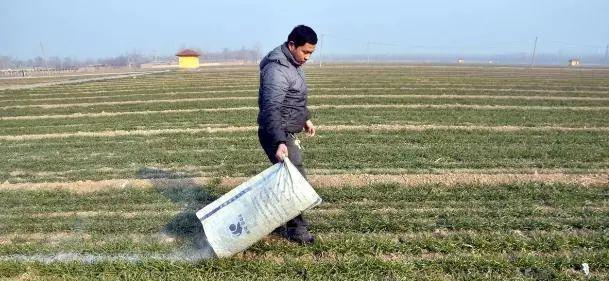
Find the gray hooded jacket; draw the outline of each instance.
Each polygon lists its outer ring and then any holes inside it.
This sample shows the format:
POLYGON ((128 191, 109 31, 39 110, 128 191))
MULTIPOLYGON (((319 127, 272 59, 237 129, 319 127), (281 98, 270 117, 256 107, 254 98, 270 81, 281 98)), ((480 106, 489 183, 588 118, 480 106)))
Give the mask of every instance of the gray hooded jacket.
POLYGON ((306 122, 309 118, 309 113, 307 107, 307 97, 308 91, 304 73, 289 51, 286 44, 282 44, 264 57, 260 64, 260 83, 258 103, 259 107, 258 123, 262 131, 274 145, 280 142, 286 142, 287 138, 287 133, 296 133, 301 132, 306 122))

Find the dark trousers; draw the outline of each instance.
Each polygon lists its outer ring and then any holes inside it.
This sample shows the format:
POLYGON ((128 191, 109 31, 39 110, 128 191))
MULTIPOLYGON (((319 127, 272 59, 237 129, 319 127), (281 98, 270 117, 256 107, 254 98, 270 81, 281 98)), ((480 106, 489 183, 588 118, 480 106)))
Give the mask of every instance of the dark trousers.
MULTIPOLYGON (((293 135, 286 133, 287 137, 286 145, 288 150, 288 158, 294 165, 302 175, 306 179, 307 178, 306 171, 303 165, 302 156, 301 150, 295 142, 295 138, 293 135)), ((271 163, 276 164, 278 161, 275 156, 279 145, 271 143, 270 139, 263 130, 259 130, 258 133, 260 143, 266 154, 271 163)), ((307 220, 301 214, 286 223, 287 228, 295 228, 302 227, 306 228, 309 224, 307 220)))

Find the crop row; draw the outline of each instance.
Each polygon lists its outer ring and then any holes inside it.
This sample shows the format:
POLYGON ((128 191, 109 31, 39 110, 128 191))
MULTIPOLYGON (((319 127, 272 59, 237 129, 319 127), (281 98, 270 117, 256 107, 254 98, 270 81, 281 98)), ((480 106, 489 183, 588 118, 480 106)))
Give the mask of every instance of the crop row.
MULTIPOLYGON (((371 99, 382 99, 389 98, 400 99, 406 102, 438 102, 435 100, 446 100, 456 102, 507 105, 534 105, 593 106, 607 106, 609 102, 609 95, 595 96, 563 96, 556 93, 536 95, 538 93, 525 93, 514 95, 510 93, 500 92, 490 93, 486 91, 464 90, 459 89, 440 91, 423 89, 377 88, 351 88, 345 89, 334 88, 326 90, 319 89, 311 92, 310 97, 312 104, 317 100, 366 98, 371 99)), ((161 102, 165 101, 178 102, 182 100, 203 99, 222 99, 230 102, 245 99, 257 99, 257 89, 247 90, 227 90, 217 91, 144 93, 109 96, 100 96, 30 99, 16 99, 4 101, 0 101, 0 109, 6 112, 23 108, 37 107, 42 108, 54 106, 59 107, 90 106, 101 105, 105 103, 131 102, 136 103, 155 101, 161 102)))
MULTIPOLYGON (((567 108, 506 107, 453 105, 419 105, 421 104, 388 106, 362 104, 360 107, 356 104, 344 107, 339 104, 324 104, 318 110, 316 105, 311 108, 312 120, 319 125, 388 125, 395 124, 465 126, 511 126, 534 127, 553 126, 578 128, 603 127, 607 125, 607 110, 599 109, 598 110, 567 108)), ((146 130, 199 128, 223 126, 255 126, 258 112, 257 107, 235 104, 235 108, 214 109, 213 104, 219 105, 223 101, 199 103, 202 107, 197 107, 197 103, 179 104, 167 104, 157 107, 151 113, 145 104, 134 106, 114 106, 118 111, 122 108, 142 111, 128 112, 113 115, 106 113, 96 115, 74 116, 78 118, 47 118, 43 116, 30 120, 1 120, 0 135, 6 136, 79 132, 96 132, 120 130, 146 130)))
MULTIPOLYGON (((590 169, 605 169, 609 167, 609 134, 605 132, 574 132, 548 131, 490 132, 483 130, 428 129, 421 131, 370 131, 364 129, 352 131, 319 131, 317 137, 303 139, 306 165, 311 169, 334 169, 345 172, 371 168, 423 170, 444 169, 533 168, 590 169)), ((161 173, 175 173, 192 176, 211 175, 226 175, 235 176, 256 174, 269 164, 260 147, 254 130, 249 132, 233 133, 190 133, 112 137, 73 137, 12 142, 5 142, 0 148, 4 160, 0 164, 0 181, 52 181, 115 178, 134 178, 150 167, 158 168, 161 173)))
MULTIPOLYGON (((524 71, 520 69, 503 70, 499 69, 483 69, 474 72, 461 70, 456 68, 447 68, 441 71, 431 69, 421 68, 415 70, 408 68, 376 69, 368 67, 357 70, 350 68, 330 68, 326 69, 308 68, 309 82, 313 85, 349 85, 353 83, 385 84, 400 83, 407 85, 438 85, 443 83, 449 87, 476 86, 489 86, 493 88, 504 86, 516 89, 527 88, 531 86, 541 89, 553 89, 557 87, 570 90, 595 89, 607 89, 608 84, 604 82, 609 74, 605 72, 577 71, 555 71, 541 75, 544 71, 524 71), (489 73, 498 75, 484 75, 489 73), (438 73, 447 75, 434 75, 438 73)), ((136 89, 177 88, 217 85, 242 85, 249 82, 254 87, 258 78, 258 70, 253 67, 248 68, 226 70, 218 69, 212 69, 195 73, 173 72, 161 74, 155 74, 142 77, 92 82, 84 84, 55 86, 50 88, 25 91, 7 91, 2 93, 27 94, 74 91, 81 91, 89 89, 107 90, 111 91, 126 88, 136 89)))
POLYGON ((232 259, 189 261, 194 249, 188 249, 203 231, 193 212, 221 194, 223 190, 213 186, 136 189, 114 189, 84 194, 58 190, 0 190, 0 205, 4 214, 0 229, 0 273, 2 277, 14 277, 24 274, 80 279, 87 278, 138 276, 158 276, 167 273, 169 278, 222 278, 233 275, 275 278, 279 275, 297 279, 299 270, 314 278, 323 274, 346 278, 367 276, 372 279, 417 277, 434 279, 441 277, 462 278, 476 276, 487 278, 582 278, 581 263, 589 263, 595 277, 607 276, 609 269, 606 233, 608 186, 596 187, 556 184, 525 183, 490 186, 467 185, 449 188, 431 185, 414 188, 395 185, 373 185, 365 188, 335 187, 317 189, 325 202, 318 208, 309 212, 312 229, 319 237, 313 246, 303 247, 274 238, 262 240, 245 252, 232 259), (357 204, 367 198, 384 201, 405 200, 413 207, 403 207, 396 213, 386 212, 382 205, 370 206, 357 204), (73 212, 99 209, 98 215, 57 217, 50 216, 57 211, 73 212), (137 212, 132 217, 118 217, 107 212, 114 202, 125 212, 137 212), (450 206, 451 201, 470 206, 471 212, 455 212, 450 206), (155 216, 147 212, 137 213, 143 206, 150 211, 150 203, 158 206, 160 213, 155 216), (584 210, 595 207, 605 210, 591 214, 584 210), (35 215, 29 212, 49 212, 49 217, 35 215), (553 206, 557 209, 552 212, 538 212, 553 206), (23 206, 30 206, 30 211, 18 213, 23 206), (431 209, 430 213, 408 211, 415 210, 431 209), (50 263, 39 262, 45 259, 56 259, 50 263), (72 262, 68 253, 76 253, 72 262), (346 210, 338 213, 332 211, 338 208, 346 210), (166 240, 163 235, 177 240, 166 240))

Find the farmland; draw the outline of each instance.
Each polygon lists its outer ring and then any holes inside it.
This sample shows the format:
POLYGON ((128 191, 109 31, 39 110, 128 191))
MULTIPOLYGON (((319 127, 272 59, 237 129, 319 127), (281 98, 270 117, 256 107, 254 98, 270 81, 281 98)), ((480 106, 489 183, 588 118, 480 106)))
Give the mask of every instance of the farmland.
POLYGON ((235 257, 224 259, 202 259, 202 229, 193 212, 270 165, 258 144, 256 132, 258 73, 255 66, 202 68, 195 72, 172 71, 125 78, 14 90, 0 90, 0 277, 29 280, 50 279, 229 279, 233 280, 270 279, 451 280, 455 279, 586 280, 581 263, 589 263, 592 280, 609 280, 609 70, 582 69, 495 67, 415 66, 397 65, 334 65, 306 68, 310 92, 309 105, 319 135, 313 138, 301 136, 310 180, 325 202, 308 213, 317 242, 305 248, 271 235, 235 257))

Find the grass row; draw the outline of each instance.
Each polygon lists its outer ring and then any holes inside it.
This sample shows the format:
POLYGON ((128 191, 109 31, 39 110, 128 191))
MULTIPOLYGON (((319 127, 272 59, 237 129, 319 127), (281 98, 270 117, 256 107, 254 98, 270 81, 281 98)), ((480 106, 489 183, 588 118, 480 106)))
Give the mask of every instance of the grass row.
POLYGON ((0 273, 4 277, 16 277, 27 272, 31 276, 51 276, 76 279, 110 277, 114 279, 165 273, 169 278, 187 277, 207 278, 250 275, 259 278, 276 278, 295 268, 305 269, 309 278, 315 279, 318 274, 330 274, 338 279, 367 276, 371 279, 418 277, 436 279, 441 276, 458 279, 475 277, 484 279, 505 278, 541 278, 558 279, 581 278, 581 262, 589 263, 595 277, 601 278, 609 272, 606 204, 609 197, 609 186, 597 187, 557 184, 525 183, 489 186, 466 185, 449 188, 431 185, 416 188, 394 185, 375 185, 364 188, 343 187, 317 189, 325 202, 309 216, 312 228, 319 238, 314 246, 302 247, 283 241, 265 239, 234 259, 208 260, 193 263, 177 260, 154 260, 155 255, 179 252, 201 231, 194 212, 221 194, 223 189, 214 186, 108 190, 82 194, 65 191, 24 190, 0 191, 0 206, 14 219, 2 220, 2 233, 74 233, 72 237, 55 241, 19 239, 0 245, 0 273), (180 212, 176 215, 138 216, 120 219, 105 215, 101 211, 99 216, 37 219, 9 212, 27 205, 38 211, 44 210, 67 211, 109 208, 112 201, 129 211, 136 210, 138 205, 155 204, 180 212), (19 261, 19 256, 53 255, 66 252, 114 256, 116 260, 88 263, 19 261), (410 213, 407 206, 395 214, 384 214, 375 207, 358 205, 359 200, 365 199, 390 202, 403 200, 421 209, 433 207, 438 209, 430 214, 410 213), (450 206, 438 207, 448 200, 469 205, 473 212, 453 212, 450 206), (526 211, 548 206, 561 207, 561 212, 540 214, 526 211), (605 213, 582 213, 584 206, 605 206, 605 213), (161 231, 179 240, 172 243, 164 243, 155 238, 161 231), (339 208, 346 210, 343 214, 329 215, 324 211, 339 208), (143 260, 129 262, 124 257, 139 255, 143 260), (141 239, 128 239, 131 234, 142 234, 141 239), (488 214, 481 214, 480 209, 487 210, 488 214), (485 209, 495 203, 495 209, 485 209))
MULTIPOLYGON (((529 213, 541 214, 539 209, 526 209, 530 207, 556 208, 553 212, 567 211, 572 212, 593 208, 600 209, 605 206, 604 213, 609 207, 606 201, 608 194, 606 189, 593 187, 584 187, 562 184, 532 184, 521 184, 490 186, 464 186, 450 187, 435 185, 406 187, 393 185, 375 185, 369 188, 341 187, 322 188, 318 191, 323 195, 325 204, 314 210, 329 210, 336 208, 346 211, 359 206, 374 209, 382 209, 392 203, 406 207, 413 211, 428 209, 432 212, 441 209, 445 211, 457 209, 468 210, 469 202, 475 203, 477 209, 471 209, 472 212, 500 212, 504 208, 511 210, 523 210, 529 213), (525 206, 515 205, 519 200, 530 205, 525 206), (532 202, 541 202, 543 206, 532 205, 532 202)), ((124 188, 124 189, 80 194, 61 189, 45 190, 1 190, 3 203, 0 207, 3 215, 36 214, 46 213, 88 211, 114 212, 157 211, 162 212, 178 210, 172 202, 205 203, 226 192, 226 188, 210 184, 203 186, 187 182, 168 186, 161 181, 152 180, 153 188, 124 188), (24 202, 35 202, 35 204, 21 204, 24 202)))
MULTIPOLYGON (((355 208, 343 213, 312 212, 312 229, 321 233, 343 229, 359 233, 376 232, 404 232, 433 231, 437 229, 444 229, 462 231, 487 231, 513 229, 532 231, 554 231, 593 230, 607 231, 608 217, 608 211, 586 212, 571 214, 567 211, 555 214, 547 213, 540 214, 532 211, 527 213, 520 209, 505 209, 499 212, 488 211, 483 213, 479 212, 455 212, 438 210, 434 213, 424 214, 407 210, 392 213, 374 212, 374 209, 364 208, 355 208)), ((151 234, 161 231, 164 225, 181 217, 167 213, 151 214, 125 218, 124 216, 99 214, 91 217, 81 217, 77 215, 65 217, 40 217, 14 216, 7 218, 3 218, 3 225, 0 229, 0 233, 21 233, 83 231, 93 234, 130 233, 144 233, 151 234)), ((598 241, 589 241, 598 247, 609 242, 605 237, 606 233, 597 237, 598 241)))
MULTIPOLYGON (((348 93, 357 93, 355 89, 386 93, 412 93, 428 95, 436 94, 476 94, 521 96, 534 95, 566 97, 570 96, 589 97, 608 97, 608 88, 588 89, 584 87, 562 88, 554 88, 543 85, 536 87, 522 88, 497 85, 479 86, 466 84, 454 85, 436 85, 415 82, 386 82, 338 84, 334 83, 324 84, 308 83, 312 95, 319 94, 326 94, 341 93, 341 89, 348 93)), ((1 95, 0 102, 7 105, 16 104, 33 104, 36 100, 45 101, 76 101, 80 98, 91 100, 125 99, 131 96, 154 96, 191 95, 196 92, 197 96, 222 95, 232 95, 244 91, 257 92, 257 81, 245 83, 231 84, 220 83, 216 84, 203 84, 199 86, 186 87, 182 86, 167 86, 155 85, 156 81, 150 81, 147 85, 154 85, 148 89, 147 86, 122 86, 115 85, 114 89, 99 91, 89 91, 84 88, 76 88, 69 90, 60 90, 48 88, 39 95, 28 95, 32 90, 24 90, 14 95, 1 95), (13 101, 23 99, 23 103, 17 103, 13 101)))
POLYGON ((593 277, 588 279, 581 272, 581 260, 599 260, 607 256, 583 253, 577 255, 562 257, 539 257, 531 255, 498 258, 476 255, 451 255, 441 259, 431 260, 391 261, 366 255, 346 256, 331 260, 302 261, 287 255, 282 256, 283 262, 268 259, 248 260, 206 260, 195 263, 147 260, 135 263, 116 261, 107 261, 93 264, 73 263, 53 263, 49 264, 32 262, 21 263, 13 262, 0 262, 0 270, 4 277, 16 278, 27 275, 30 279, 39 278, 70 280, 148 280, 152 279, 175 280, 305 280, 410 280, 526 280, 603 280, 609 276, 606 269, 595 270, 593 277))
MULTIPOLYGON (((606 89, 609 83, 604 82, 609 73, 600 71, 584 71, 562 70, 555 71, 512 69, 500 69, 486 68, 466 70, 448 67, 441 70, 430 68, 381 68, 367 67, 359 69, 352 67, 333 67, 325 69, 311 67, 306 69, 310 85, 334 85, 351 87, 352 83, 366 85, 427 85, 444 84, 452 88, 466 85, 472 87, 488 87, 495 88, 504 86, 515 89, 558 89, 569 90, 602 89, 606 89)), ((195 73, 174 72, 161 74, 155 74, 141 77, 106 81, 99 81, 82 84, 54 86, 49 88, 20 91, 4 91, 2 95, 13 95, 20 96, 39 93, 66 92, 89 90, 104 90, 111 91, 124 88, 153 90, 158 89, 186 88, 196 89, 201 86, 208 87, 212 85, 242 85, 246 82, 255 86, 258 78, 258 71, 256 67, 249 67, 236 69, 210 69, 195 73)))
MULTIPOLYGON (((602 94, 606 96, 606 92, 609 87, 601 85, 569 83, 564 85, 551 83, 531 83, 519 82, 513 84, 499 81, 495 83, 486 83, 463 81, 421 81, 417 79, 405 79, 385 80, 381 78, 354 78, 354 79, 338 77, 342 80, 326 80, 322 78, 307 82, 311 91, 325 91, 329 89, 373 88, 380 89, 412 89, 434 91, 461 91, 465 90, 477 92, 484 91, 492 93, 496 92, 512 94, 526 93, 557 94, 564 95, 568 93, 579 95, 588 93, 593 94, 602 94)), ((44 88, 23 90, 3 91, 0 96, 0 100, 10 100, 16 98, 34 99, 91 97, 102 96, 119 96, 127 94, 136 94, 173 92, 177 93, 197 91, 201 92, 254 89, 258 89, 258 78, 242 78, 236 77, 231 80, 223 81, 207 81, 200 77, 191 84, 178 80, 168 82, 157 79, 152 79, 138 83, 128 80, 122 83, 120 79, 114 81, 111 87, 101 87, 88 84, 79 84, 59 86, 52 86, 44 88)))
MULTIPOLYGON (((572 169, 605 169, 609 167, 609 134, 605 132, 580 132, 540 131, 498 132, 432 129, 418 132, 408 131, 387 132, 377 131, 333 132, 320 132, 318 137, 304 139, 306 166, 311 169, 337 169, 346 172, 372 168, 399 169, 409 169, 416 171, 463 168, 477 169, 494 168, 549 168, 572 169)), ((260 147, 255 132, 243 133, 222 133, 172 134, 152 136, 98 137, 76 137, 13 142, 6 142, 0 148, 4 160, 0 164, 0 181, 68 181, 88 179, 136 178, 157 169, 159 174, 196 176, 207 175, 248 176, 256 174, 269 164, 260 147)))
MULTIPOLYGON (((596 94, 605 100, 595 100, 594 93, 591 100, 585 100, 588 95, 579 100, 569 100, 571 93, 563 99, 551 99, 564 95, 563 93, 501 92, 494 92, 471 90, 386 89, 385 89, 364 88, 355 90, 314 90, 310 92, 310 100, 311 104, 335 100, 344 104, 345 100, 362 99, 381 102, 386 100, 390 103, 400 102, 409 103, 449 103, 515 105, 575 106, 609 106, 609 94, 596 94), (527 99, 527 96, 539 94, 549 99, 527 99), (460 95, 471 95, 482 96, 478 98, 471 98, 467 96, 458 97, 460 95), (457 97, 445 97, 441 95, 456 95, 457 97), (420 95, 429 96, 429 98, 417 97, 420 95), (501 99, 507 96, 511 97, 508 99, 501 99), (497 99, 492 96, 499 96, 497 99)), ((16 110, 26 106, 25 108, 40 108, 45 105, 66 105, 63 107, 74 107, 80 104, 87 104, 102 105, 109 102, 137 102, 152 100, 162 101, 167 100, 179 101, 181 99, 214 98, 224 98, 226 103, 243 102, 244 98, 257 98, 257 89, 223 90, 219 93, 213 91, 199 91, 182 93, 178 92, 166 92, 133 94, 92 97, 78 97, 39 99, 30 100, 24 99, 16 99, 9 101, 0 101, 0 106, 5 111, 16 110)))
MULTIPOLYGON (((235 258, 194 262, 184 261, 202 236, 202 228, 193 213, 225 192, 227 188, 214 185, 202 186, 189 182, 168 187, 156 181, 149 189, 128 188, 106 190, 83 194, 60 190, 0 190, 0 278, 93 280, 98 279, 250 280, 305 279, 423 280, 428 279, 493 280, 516 279, 558 280, 587 279, 581 272, 581 263, 589 263, 593 279, 609 279, 609 205, 609 186, 593 187, 562 184, 524 183, 446 187, 435 185, 413 187, 394 185, 374 185, 366 187, 334 187, 317 189, 325 203, 308 213, 312 231, 318 235, 317 243, 305 248, 278 239, 265 239, 235 258), (49 256, 69 260, 49 262, 49 256), (70 262, 70 252, 78 258, 70 262), (176 239, 167 241, 162 234, 176 239)), ((318 131, 318 137, 304 140, 306 166, 311 169, 327 169, 352 173, 370 169, 432 171, 437 169, 554 168, 565 170, 609 169, 609 133, 596 131, 550 131, 528 130, 510 132, 479 130, 433 129, 422 131, 318 131)), ((35 140, 1 141, 0 182, 76 181, 93 179, 210 176, 252 176, 268 166, 254 132, 235 133, 209 133, 111 137, 75 137, 35 140)), ((491 92, 509 95, 588 96, 607 97, 607 72, 553 69, 529 70, 521 69, 473 68, 336 66, 332 68, 307 69, 310 84, 337 87, 422 86, 516 88, 527 92, 491 92), (535 92, 547 89, 565 92, 535 92)), ((604 127, 607 120, 604 110, 532 109, 320 109, 313 112, 317 124, 418 124, 604 127)), ((214 87, 256 83, 256 67, 206 70, 196 73, 173 72, 139 77, 0 93, 4 100, 22 97, 68 97, 157 92, 150 88, 202 91, 214 87), (72 93, 103 90, 108 93, 72 93)), ((232 112, 160 114, 86 118, 0 121, 0 132, 5 135, 85 131, 204 127, 209 124, 255 125, 256 110, 232 112)), ((5 116, 232 107, 241 105, 241 101, 226 101, 222 103, 186 102, 171 104, 105 105, 77 108, 15 108, 0 112, 5 116)), ((449 99, 436 102, 509 105, 600 106, 604 102, 495 100, 449 99)), ((312 91, 311 104, 332 102, 337 104, 378 103, 405 104, 416 99, 315 99, 315 94, 355 94, 349 91, 312 91)), ((465 91, 424 90, 420 93, 469 93, 465 91)), ((67 100, 48 100, 44 103, 63 103, 67 100)))
MULTIPOLYGON (((311 109, 312 119, 317 125, 375 125, 408 124, 458 126, 512 126, 533 127, 550 126, 584 128, 607 126, 607 110, 540 109, 528 108, 430 108, 426 107, 416 108, 356 108, 330 108, 311 109)), ((69 118, 58 118, 23 120, 1 120, 0 135, 18 135, 81 132, 93 132, 123 130, 148 130, 201 128, 221 126, 256 126, 258 111, 257 107, 235 110, 208 112, 202 111, 198 108, 192 108, 197 104, 189 104, 187 108, 157 108, 157 110, 186 110, 186 112, 160 112, 145 114, 132 114, 109 116, 104 116, 69 118)), ((141 110, 147 110, 143 104, 141 110)))
MULTIPOLYGON (((305 256, 317 253, 326 253, 330 255, 352 255, 363 254, 403 256, 409 257, 423 255, 448 255, 462 253, 492 255, 507 252, 518 254, 535 253, 546 255, 558 255, 586 250, 593 252, 607 251, 606 246, 608 242, 605 233, 598 231, 585 234, 578 233, 572 234, 561 231, 541 232, 531 235, 512 232, 491 232, 484 230, 470 230, 466 233, 435 234, 431 233, 414 236, 402 236, 394 233, 381 235, 354 231, 338 234, 325 232, 321 229, 316 229, 319 242, 311 247, 303 248, 283 240, 273 239, 265 239, 247 250, 247 254, 263 256, 281 256, 287 253, 296 256, 305 256)), ((15 239, 0 245, 0 256, 54 254, 65 252, 112 255, 125 254, 140 254, 146 256, 158 254, 169 254, 190 247, 189 242, 184 239, 163 241, 156 232, 164 231, 162 225, 148 233, 138 233, 137 238, 132 233, 114 232, 110 234, 101 234, 92 229, 85 235, 75 231, 72 237, 61 239, 47 238, 35 241, 15 239)), ((609 268, 609 262, 602 266, 609 268)))
MULTIPOLYGON (((346 104, 361 105, 371 104, 376 105, 388 104, 393 105, 457 105, 461 104, 475 106, 508 106, 525 107, 524 111, 535 110, 535 107, 546 107, 539 110, 547 111, 552 110, 566 110, 562 107, 587 107, 595 110, 606 111, 607 105, 604 100, 593 100, 589 101, 583 100, 576 101, 554 100, 531 100, 480 98, 459 98, 455 97, 449 98, 438 97, 430 98, 387 96, 374 97, 363 94, 359 96, 330 96, 318 97, 312 96, 309 100, 309 105, 342 105, 346 104), (603 108, 593 109, 599 105, 603 108)), ((189 100, 174 100, 170 98, 158 100, 146 100, 117 103, 96 103, 46 108, 36 106, 21 108, 1 108, 2 117, 21 116, 30 116, 68 114, 77 114, 109 112, 155 111, 164 110, 196 109, 209 108, 226 108, 247 106, 248 107, 257 107, 257 96, 252 95, 241 98, 211 100, 204 98, 196 98, 189 100)), ((490 108, 494 110, 506 110, 501 108, 490 108)))

